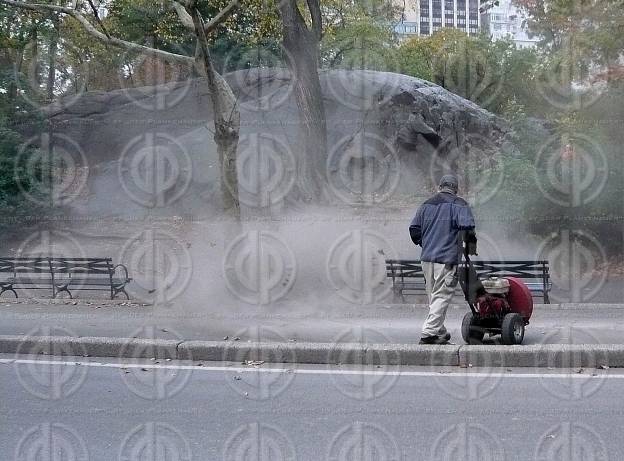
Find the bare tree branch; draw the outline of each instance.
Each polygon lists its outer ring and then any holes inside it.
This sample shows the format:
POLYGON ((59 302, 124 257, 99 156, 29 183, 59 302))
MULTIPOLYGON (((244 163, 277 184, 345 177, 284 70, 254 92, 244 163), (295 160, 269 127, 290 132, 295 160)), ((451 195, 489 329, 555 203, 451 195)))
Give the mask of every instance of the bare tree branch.
MULTIPOLYGON (((231 0, 229 4, 224 7, 218 14, 207 23, 204 23, 204 30, 206 34, 213 32, 219 24, 226 20, 229 16, 240 4, 240 0, 231 0)), ((195 30, 193 19, 187 10, 191 10, 195 8, 194 4, 188 1, 178 0, 173 2, 173 6, 177 13, 180 20, 184 26, 190 30, 195 30)))
POLYGON ((227 19, 232 12, 239 6, 241 0, 231 0, 229 4, 225 6, 222 10, 207 23, 205 25, 205 30, 207 34, 211 33, 220 24, 227 19))
MULTIPOLYGON (((224 127, 229 125, 232 122, 235 112, 238 117, 238 112, 235 98, 230 88, 221 75, 216 72, 213 66, 209 49, 205 25, 198 10, 195 8, 187 11, 192 18, 197 38, 197 44, 200 54, 203 58, 204 69, 208 82, 208 87, 211 92, 215 115, 215 124, 218 120, 224 127)), ((238 120, 234 123, 238 124, 238 120)))
POLYGON ((194 30, 194 24, 192 18, 187 11, 184 5, 178 1, 174 1, 173 6, 180 20, 185 27, 191 30, 194 30))
POLYGON ((234 210, 237 215, 241 212, 238 196, 237 149, 240 130, 240 112, 237 106, 237 100, 234 96, 231 88, 222 76, 214 70, 209 49, 205 24, 195 5, 196 0, 189 0, 191 5, 185 7, 187 12, 192 18, 200 56, 203 57, 203 63, 213 106, 215 131, 214 136, 218 151, 222 174, 221 181, 222 194, 225 208, 234 210))
POLYGON ((90 23, 87 18, 77 11, 71 8, 49 4, 28 3, 14 0, 0 0, 0 4, 11 6, 17 8, 40 12, 53 11, 66 14, 77 20, 89 34, 103 43, 138 52, 155 57, 188 65, 194 65, 195 61, 193 57, 172 53, 127 41, 114 37, 109 37, 101 32, 90 23))
POLYGON ((88 0, 88 2, 92 10, 94 16, 97 22, 106 36, 110 39, 110 35, 107 30, 106 28, 100 19, 98 11, 94 4, 92 0, 88 0))
MULTIPOLYGON (((192 7, 191 12, 187 14, 193 22, 193 26, 196 33, 197 41, 197 45, 200 51, 200 55, 202 56, 209 87, 211 89, 215 88, 215 84, 214 75, 215 71, 212 63, 206 35, 204 22, 199 12, 196 8, 192 7)), ((217 112, 221 112, 219 109, 217 112)))

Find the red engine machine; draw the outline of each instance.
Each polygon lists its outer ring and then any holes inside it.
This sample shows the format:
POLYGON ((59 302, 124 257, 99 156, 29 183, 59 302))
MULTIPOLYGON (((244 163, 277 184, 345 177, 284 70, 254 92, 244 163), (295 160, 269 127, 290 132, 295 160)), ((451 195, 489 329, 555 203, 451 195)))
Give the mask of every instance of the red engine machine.
POLYGON ((459 280, 471 310, 465 316, 462 323, 462 338, 469 344, 477 344, 482 342, 486 333, 490 336, 501 335, 501 343, 509 345, 521 344, 524 338, 525 326, 529 324, 533 309, 533 301, 532 296, 528 288, 520 279, 512 277, 500 278, 494 276, 481 281, 471 262, 467 252, 464 252, 465 264, 459 268, 459 280))

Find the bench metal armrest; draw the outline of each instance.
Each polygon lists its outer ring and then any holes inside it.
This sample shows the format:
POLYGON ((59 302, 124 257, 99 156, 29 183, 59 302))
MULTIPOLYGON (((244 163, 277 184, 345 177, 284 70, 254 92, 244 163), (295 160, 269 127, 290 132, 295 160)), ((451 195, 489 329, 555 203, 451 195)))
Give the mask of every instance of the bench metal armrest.
POLYGON ((118 268, 120 267, 122 268, 125 275, 125 277, 124 278, 126 283, 132 280, 133 279, 129 277, 128 271, 126 266, 122 264, 118 264, 113 267, 113 276, 118 268))

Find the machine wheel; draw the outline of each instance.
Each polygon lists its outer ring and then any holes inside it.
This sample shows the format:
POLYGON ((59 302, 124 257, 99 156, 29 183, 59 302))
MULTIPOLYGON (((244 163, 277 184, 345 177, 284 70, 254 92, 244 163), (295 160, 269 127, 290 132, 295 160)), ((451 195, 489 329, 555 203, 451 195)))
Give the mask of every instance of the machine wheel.
POLYGON ((461 331, 464 341, 468 344, 481 343, 483 339, 484 335, 483 331, 479 329, 475 329, 474 327, 479 325, 479 318, 471 312, 467 312, 464 317, 462 323, 461 331))
POLYGON ((521 344, 523 340, 525 330, 524 319, 519 313, 508 313, 503 318, 501 335, 503 344, 508 345, 521 344))

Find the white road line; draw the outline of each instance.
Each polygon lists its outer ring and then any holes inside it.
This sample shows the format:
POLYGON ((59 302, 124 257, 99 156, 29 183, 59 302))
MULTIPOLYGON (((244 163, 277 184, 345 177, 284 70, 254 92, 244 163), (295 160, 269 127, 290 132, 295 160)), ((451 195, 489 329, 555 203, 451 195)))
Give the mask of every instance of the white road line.
POLYGON ((587 369, 582 373, 573 372, 559 373, 521 373, 507 372, 497 368, 483 372, 431 371, 423 371, 397 370, 400 366, 388 366, 389 370, 347 370, 298 368, 299 364, 293 364, 292 368, 278 368, 270 368, 273 364, 264 364, 259 367, 243 367, 209 366, 167 364, 127 363, 108 363, 85 361, 66 361, 23 359, 0 359, 0 364, 22 364, 56 366, 80 366, 104 368, 130 369, 128 368, 188 370, 212 372, 217 371, 223 371, 240 373, 249 372, 274 373, 286 373, 320 375, 372 375, 426 377, 465 377, 474 378, 488 376, 492 376, 504 378, 523 378, 528 379, 543 378, 547 379, 551 378, 558 379, 566 378, 581 379, 624 379, 624 374, 606 374, 606 370, 587 369))

